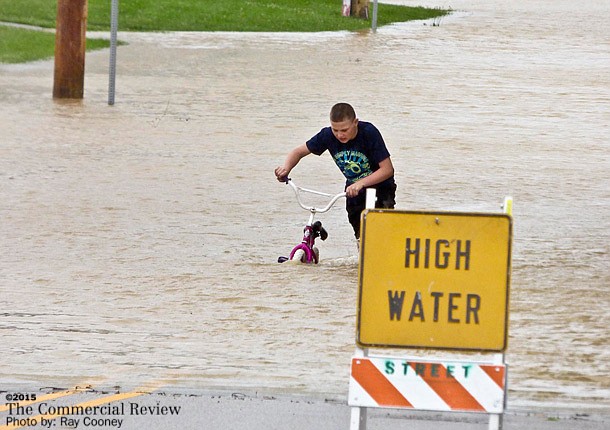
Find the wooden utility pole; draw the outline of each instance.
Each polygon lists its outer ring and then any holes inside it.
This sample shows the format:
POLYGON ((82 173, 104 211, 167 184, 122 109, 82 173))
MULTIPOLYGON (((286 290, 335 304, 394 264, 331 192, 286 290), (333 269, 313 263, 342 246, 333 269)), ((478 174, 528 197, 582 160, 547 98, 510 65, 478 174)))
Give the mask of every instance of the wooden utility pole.
POLYGON ((84 82, 86 39, 87 0, 58 0, 56 28, 54 81, 53 98, 63 98, 82 99, 84 92, 84 82))
POLYGON ((368 13, 369 9, 369 0, 351 0, 351 16, 361 18, 368 19, 369 15, 368 13))

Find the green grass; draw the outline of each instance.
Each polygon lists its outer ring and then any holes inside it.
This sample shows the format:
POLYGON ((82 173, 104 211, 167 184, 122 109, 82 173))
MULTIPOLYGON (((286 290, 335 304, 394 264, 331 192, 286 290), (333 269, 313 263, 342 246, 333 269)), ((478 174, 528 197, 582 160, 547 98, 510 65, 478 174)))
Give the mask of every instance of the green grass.
MULTIPOLYGON (((0 26, 0 63, 20 63, 50 58, 54 57, 55 39, 54 33, 10 27, 0 26)), ((87 39, 87 50, 101 49, 109 46, 110 42, 108 40, 92 39, 87 39)))
MULTIPOLYGON (((341 1, 337 0, 119 0, 119 31, 232 31, 271 32, 311 32, 344 30, 353 31, 368 29, 371 25, 369 20, 341 17, 341 1)), ((0 26, 0 62, 20 62, 52 57, 54 52, 54 38, 52 34, 5 27, 0 26)), ((31 25, 48 28, 55 28, 58 0, 0 0, 0 21, 31 25)), ((399 22, 436 18, 448 14, 447 10, 400 6, 378 3, 378 26, 399 22)), ((87 30, 108 31, 110 24, 110 0, 88 0, 87 30)), ((88 39, 87 46, 92 49, 107 46, 108 41, 88 39)))
MULTIPOLYGON (((236 31, 307 32, 366 29, 370 27, 370 21, 341 17, 341 0, 119 0, 119 30, 124 31, 236 31)), ((0 0, 0 21, 13 22, 51 28, 55 27, 57 0, 0 0)), ((383 26, 389 23, 438 17, 447 14, 447 10, 399 6, 380 3, 378 9, 378 25, 383 26)), ((88 0, 88 30, 109 30, 111 0, 88 0)))

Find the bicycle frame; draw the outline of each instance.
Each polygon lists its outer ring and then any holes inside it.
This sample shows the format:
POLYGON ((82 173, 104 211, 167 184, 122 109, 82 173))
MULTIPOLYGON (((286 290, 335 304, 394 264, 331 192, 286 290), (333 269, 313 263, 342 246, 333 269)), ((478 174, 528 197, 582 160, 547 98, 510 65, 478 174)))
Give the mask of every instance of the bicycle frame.
POLYGON ((304 228, 304 233, 302 242, 294 247, 291 252, 289 257, 279 257, 277 262, 294 261, 298 261, 309 264, 312 263, 317 264, 319 260, 318 250, 315 246, 315 240, 318 236, 324 241, 327 237, 327 233, 320 221, 314 222, 316 214, 328 212, 340 198, 345 197, 346 193, 344 192, 334 195, 321 192, 297 186, 290 178, 287 178, 285 183, 291 186, 296 196, 298 204, 304 209, 310 212, 309 219, 304 228), (319 195, 331 198, 328 204, 321 208, 305 205, 301 198, 301 192, 319 195))

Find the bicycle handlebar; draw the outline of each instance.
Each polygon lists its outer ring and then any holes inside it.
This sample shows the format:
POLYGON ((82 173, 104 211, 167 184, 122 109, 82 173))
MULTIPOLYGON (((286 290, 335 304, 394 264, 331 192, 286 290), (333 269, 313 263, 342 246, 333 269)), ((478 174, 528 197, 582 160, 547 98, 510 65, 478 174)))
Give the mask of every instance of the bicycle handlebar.
POLYGON ((336 202, 339 199, 346 196, 345 192, 340 193, 335 195, 326 193, 297 186, 290 178, 287 178, 285 182, 293 188, 299 204, 302 208, 313 213, 323 213, 329 211, 336 202), (301 201, 300 191, 323 196, 328 197, 332 197, 330 201, 326 206, 322 208, 318 208, 314 206, 307 206, 301 201))

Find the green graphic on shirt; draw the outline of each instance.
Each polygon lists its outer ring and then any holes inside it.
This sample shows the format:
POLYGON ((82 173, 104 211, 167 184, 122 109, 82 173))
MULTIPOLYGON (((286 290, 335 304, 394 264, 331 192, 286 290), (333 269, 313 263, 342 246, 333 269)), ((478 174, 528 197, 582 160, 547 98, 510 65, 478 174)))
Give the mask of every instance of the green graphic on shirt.
POLYGON ((352 183, 358 181, 358 180, 370 175, 372 171, 369 160, 363 153, 356 151, 344 150, 335 154, 334 158, 335 162, 346 178, 352 183))

